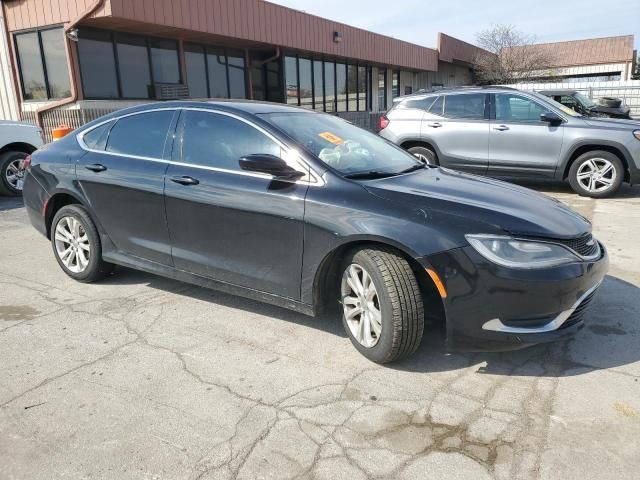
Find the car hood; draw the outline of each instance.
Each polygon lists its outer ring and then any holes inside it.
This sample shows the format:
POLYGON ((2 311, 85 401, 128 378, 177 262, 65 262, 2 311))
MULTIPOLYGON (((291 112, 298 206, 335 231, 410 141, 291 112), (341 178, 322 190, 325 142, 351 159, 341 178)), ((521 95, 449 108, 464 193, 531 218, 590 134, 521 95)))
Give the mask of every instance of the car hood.
POLYGON ((627 119, 603 118, 599 118, 583 117, 584 120, 588 125, 596 127, 613 128, 618 128, 616 129, 624 128, 635 129, 640 128, 640 121, 627 119))
MULTIPOLYGON (((516 235, 564 239, 577 237, 590 232, 591 228, 589 221, 559 201, 520 186, 484 177, 466 174, 442 168, 428 168, 407 174, 371 181, 363 182, 363 186, 372 194, 385 199, 402 203, 424 211, 430 221, 440 224, 447 228, 465 229, 480 222, 491 226, 493 230, 503 231, 516 235)), ((467 231, 463 233, 494 233, 494 231, 478 232, 467 231)))

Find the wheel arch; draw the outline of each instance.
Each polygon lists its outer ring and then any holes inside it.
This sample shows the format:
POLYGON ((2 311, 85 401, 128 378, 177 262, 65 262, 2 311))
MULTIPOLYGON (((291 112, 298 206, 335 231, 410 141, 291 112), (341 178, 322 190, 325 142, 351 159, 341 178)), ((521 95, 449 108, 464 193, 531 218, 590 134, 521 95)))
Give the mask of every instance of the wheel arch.
POLYGON ((340 275, 340 265, 343 258, 353 250, 365 248, 385 247, 394 249, 409 263, 416 277, 422 291, 424 304, 437 298, 439 311, 444 317, 444 304, 433 281, 427 273, 424 266, 417 260, 419 256, 409 248, 389 239, 376 237, 365 237, 363 238, 352 238, 338 245, 324 256, 315 273, 313 284, 313 302, 314 310, 318 313, 325 311, 332 306, 331 302, 332 298, 339 298, 338 288, 340 275))
MULTIPOLYGON (((52 222, 55 215, 62 207, 74 204, 80 205, 85 208, 87 208, 85 204, 75 193, 64 190, 56 192, 49 197, 44 208, 44 215, 47 238, 50 239, 52 222)), ((95 222, 94 216, 89 212, 92 218, 95 222)))
POLYGON ((32 154, 38 148, 26 142, 14 142, 4 145, 0 150, 0 154, 12 151, 22 152, 28 154, 32 154))
POLYGON ((594 151, 605 151, 617 156, 622 163, 625 170, 624 181, 629 182, 630 180, 630 155, 624 146, 613 143, 586 142, 576 145, 567 156, 567 159, 562 170, 562 176, 561 180, 566 180, 569 175, 570 168, 577 158, 586 153, 594 151))
POLYGON ((403 141, 400 145, 403 149, 407 150, 413 147, 424 147, 428 148, 432 150, 438 154, 438 150, 432 142, 422 139, 420 140, 407 140, 403 141))

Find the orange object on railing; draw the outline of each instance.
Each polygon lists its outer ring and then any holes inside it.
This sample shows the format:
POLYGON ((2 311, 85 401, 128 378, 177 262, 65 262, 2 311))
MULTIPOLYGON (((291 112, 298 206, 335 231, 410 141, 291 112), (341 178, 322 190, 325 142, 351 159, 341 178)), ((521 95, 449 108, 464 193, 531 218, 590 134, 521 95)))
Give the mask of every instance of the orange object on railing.
POLYGON ((74 129, 65 124, 60 124, 59 126, 53 129, 52 130, 52 140, 55 141, 65 136, 72 131, 74 129))

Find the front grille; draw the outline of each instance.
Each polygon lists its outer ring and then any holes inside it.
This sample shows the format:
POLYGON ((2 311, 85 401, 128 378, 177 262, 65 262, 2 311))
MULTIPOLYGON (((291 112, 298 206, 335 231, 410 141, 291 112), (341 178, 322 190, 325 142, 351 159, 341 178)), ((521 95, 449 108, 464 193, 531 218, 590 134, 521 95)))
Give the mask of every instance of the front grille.
POLYGON ((582 321, 584 314, 595 295, 597 291, 597 289, 592 292, 578 305, 574 311, 561 326, 560 329, 568 328, 582 321))
POLYGON ((591 256, 597 253, 599 247, 597 241, 593 238, 592 234, 587 234, 581 237, 567 240, 554 240, 555 242, 560 243, 564 245, 573 250, 582 256, 587 257, 591 256))

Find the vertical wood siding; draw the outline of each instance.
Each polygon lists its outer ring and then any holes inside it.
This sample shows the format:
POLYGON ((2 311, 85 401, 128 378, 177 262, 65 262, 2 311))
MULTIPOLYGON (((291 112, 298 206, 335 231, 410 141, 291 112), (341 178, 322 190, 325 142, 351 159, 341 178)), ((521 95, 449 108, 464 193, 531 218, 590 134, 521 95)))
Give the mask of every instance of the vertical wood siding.
MULTIPOLYGON (((9 31, 14 31, 27 29, 70 22, 84 12, 92 5, 94 0, 24 0, 22 1, 13 1, 3 2, 6 14, 6 18, 7 26, 9 31)), ((111 16, 111 5, 109 0, 106 0, 104 5, 93 14, 92 17, 111 16)), ((132 4, 142 0, 131 0, 132 4)))

